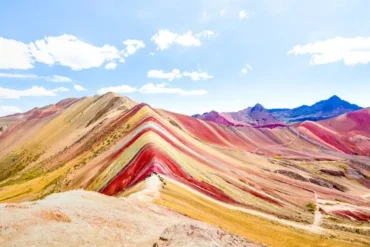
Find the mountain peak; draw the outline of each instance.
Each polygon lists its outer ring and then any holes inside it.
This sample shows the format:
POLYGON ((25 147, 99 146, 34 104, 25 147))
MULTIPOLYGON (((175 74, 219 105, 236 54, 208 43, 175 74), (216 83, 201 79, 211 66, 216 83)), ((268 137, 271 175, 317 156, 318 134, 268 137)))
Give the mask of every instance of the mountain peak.
MULTIPOLYGON (((320 101, 312 105, 304 105, 291 109, 266 109, 263 105, 258 103, 251 107, 246 108, 237 112, 229 112, 221 113, 223 118, 227 115, 231 118, 226 119, 230 122, 233 120, 244 123, 256 126, 262 126, 285 123, 293 123, 302 122, 308 120, 313 121, 317 121, 335 117, 352 111, 356 111, 362 109, 361 107, 350 103, 335 95, 334 95, 329 98, 320 101)), ((215 119, 208 118, 206 120, 215 122, 215 119)), ((216 115, 211 112, 206 115, 216 115)), ((195 116, 196 118, 200 118, 200 116, 195 116)), ((202 118, 205 118, 203 114, 202 118)))
POLYGON ((252 112, 257 111, 264 111, 265 109, 262 104, 257 103, 254 107, 253 106, 251 110, 252 112))
POLYGON ((113 92, 108 92, 104 94, 103 93, 102 97, 121 97, 120 94, 113 92))
POLYGON ((327 100, 329 101, 343 101, 341 98, 336 95, 334 95, 327 100))

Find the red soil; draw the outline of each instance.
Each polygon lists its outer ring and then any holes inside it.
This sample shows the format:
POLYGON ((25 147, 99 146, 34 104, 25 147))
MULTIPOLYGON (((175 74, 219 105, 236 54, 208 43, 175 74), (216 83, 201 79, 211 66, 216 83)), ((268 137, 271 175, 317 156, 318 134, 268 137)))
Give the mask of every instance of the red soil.
POLYGON ((101 190, 101 193, 109 195, 113 195, 123 190, 133 186, 144 179, 149 176, 154 172, 168 176, 189 186, 217 200, 228 203, 239 204, 239 203, 230 197, 221 190, 207 183, 195 179, 185 172, 181 167, 181 166, 171 159, 161 150, 153 144, 150 144, 143 147, 143 148, 129 163, 106 187, 101 190))
POLYGON ((363 212, 358 211, 340 210, 336 210, 338 211, 333 211, 334 214, 347 219, 354 220, 362 222, 370 222, 370 214, 367 214, 363 212))

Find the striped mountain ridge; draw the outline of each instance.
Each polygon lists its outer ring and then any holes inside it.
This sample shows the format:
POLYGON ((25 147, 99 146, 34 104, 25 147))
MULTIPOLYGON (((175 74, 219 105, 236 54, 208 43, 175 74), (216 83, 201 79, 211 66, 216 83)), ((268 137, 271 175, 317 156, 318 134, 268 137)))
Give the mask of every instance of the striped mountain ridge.
POLYGON ((153 176, 159 178, 158 196, 154 197, 154 202, 190 217, 215 225, 251 240, 273 246, 299 246, 302 241, 309 246, 365 246, 370 243, 370 219, 369 200, 370 178, 369 137, 369 129, 358 127, 369 112, 364 110, 357 116, 343 117, 318 123, 306 122, 301 124, 271 129, 246 126, 225 126, 154 108, 146 104, 137 104, 128 98, 109 93, 104 95, 70 100, 26 113, 0 118, 0 126, 3 130, 0 136, 0 202, 15 202, 40 199, 52 193, 78 189, 97 191, 110 196, 125 197, 148 187, 153 176), (284 237, 283 242, 270 235, 271 230, 284 237), (343 129, 343 121, 352 121, 351 129, 343 129), (328 133, 338 138, 333 144, 328 133), (324 236, 336 236, 335 240, 324 236))

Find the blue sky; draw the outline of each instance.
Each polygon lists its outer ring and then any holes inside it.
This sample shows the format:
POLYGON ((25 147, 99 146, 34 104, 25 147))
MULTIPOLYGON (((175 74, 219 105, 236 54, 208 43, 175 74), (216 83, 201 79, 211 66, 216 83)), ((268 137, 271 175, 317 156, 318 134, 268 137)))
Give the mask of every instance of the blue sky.
POLYGON ((4 1, 0 3, 0 115, 29 110, 34 107, 55 103, 63 98, 89 96, 108 91, 116 91, 138 102, 146 102, 153 106, 187 114, 201 113, 209 110, 228 111, 239 110, 258 103, 270 108, 285 107, 294 107, 304 104, 312 104, 335 94, 347 100, 365 107, 370 105, 370 17, 368 13, 370 2, 355 0, 298 1, 288 0, 196 0, 178 1, 174 0, 150 1, 39 1, 4 1))

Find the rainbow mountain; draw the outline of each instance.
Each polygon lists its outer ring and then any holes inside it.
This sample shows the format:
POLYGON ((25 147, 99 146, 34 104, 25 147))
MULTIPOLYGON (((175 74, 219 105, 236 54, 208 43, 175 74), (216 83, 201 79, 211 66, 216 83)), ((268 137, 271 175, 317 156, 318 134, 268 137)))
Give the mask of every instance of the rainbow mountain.
POLYGON ((251 126, 225 126, 137 103, 128 98, 111 93, 105 95, 75 99, 66 99, 54 105, 34 109, 28 112, 0 118, 0 202, 13 203, 40 200, 52 194, 82 189, 120 198, 126 198, 155 187, 153 203, 190 218, 204 222, 252 241, 270 246, 370 246, 370 109, 363 109, 326 120, 315 122, 306 121, 301 123, 273 128, 255 128, 251 126))

